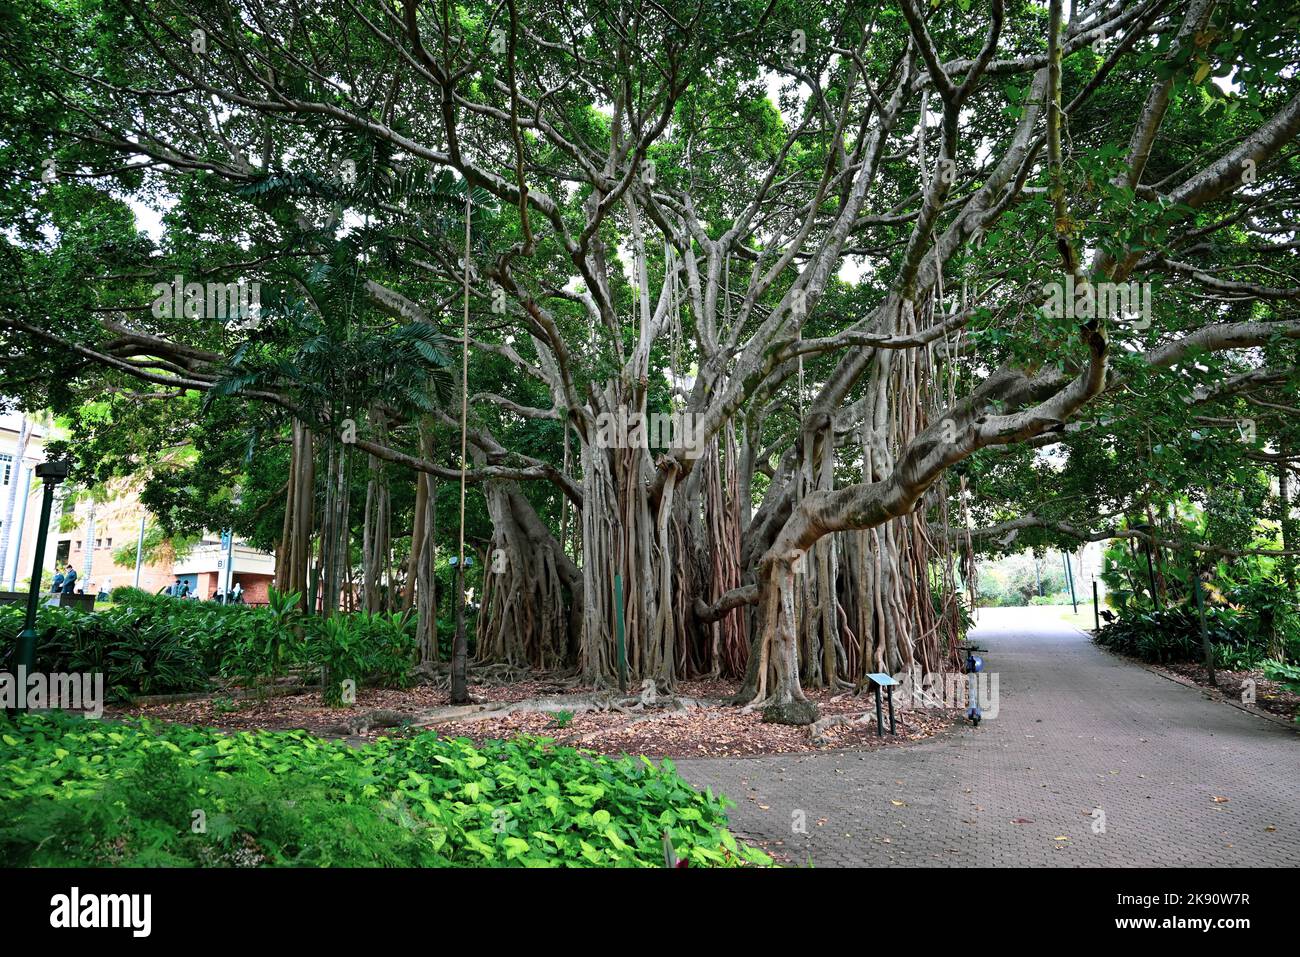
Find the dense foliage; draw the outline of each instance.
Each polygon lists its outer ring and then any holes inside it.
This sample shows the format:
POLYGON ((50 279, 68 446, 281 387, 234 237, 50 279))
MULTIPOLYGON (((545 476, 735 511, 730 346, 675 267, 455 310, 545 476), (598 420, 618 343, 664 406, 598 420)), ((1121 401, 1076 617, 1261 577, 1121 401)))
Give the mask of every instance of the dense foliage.
POLYGON ((402 740, 381 739, 358 749, 293 731, 221 734, 208 730, 140 723, 110 724, 59 715, 25 715, 15 720, 0 717, 0 863, 8 865, 325 866, 663 866, 662 835, 667 832, 679 856, 698 866, 771 863, 765 854, 739 844, 726 829, 725 799, 691 789, 667 760, 658 768, 647 759, 607 759, 535 739, 487 743, 478 749, 465 740, 442 741, 432 733, 402 740))
MULTIPOLYGON (((410 615, 361 613, 323 618, 299 615, 295 595, 283 595, 272 589, 268 608, 180 600, 123 587, 113 592, 114 607, 91 613, 45 605, 38 610, 37 665, 45 672, 103 672, 109 698, 196 691, 207 688, 212 676, 247 685, 297 669, 313 680, 325 669, 327 701, 340 702, 342 680, 373 681, 387 687, 405 687, 415 662, 415 639, 410 615)), ((0 606, 0 633, 16 634, 22 625, 21 606, 0 606)), ((13 644, 5 643, 0 663, 13 654, 13 644)))
MULTIPOLYGON (((1129 608, 1103 626, 1094 638, 1099 644, 1115 651, 1155 663, 1203 660, 1200 614, 1194 605, 1183 604, 1157 610, 1129 608)), ((1256 609, 1240 610, 1229 605, 1213 604, 1205 607, 1205 625, 1216 666, 1235 670, 1255 668, 1265 661, 1300 661, 1300 641, 1277 634, 1267 615, 1256 609)))

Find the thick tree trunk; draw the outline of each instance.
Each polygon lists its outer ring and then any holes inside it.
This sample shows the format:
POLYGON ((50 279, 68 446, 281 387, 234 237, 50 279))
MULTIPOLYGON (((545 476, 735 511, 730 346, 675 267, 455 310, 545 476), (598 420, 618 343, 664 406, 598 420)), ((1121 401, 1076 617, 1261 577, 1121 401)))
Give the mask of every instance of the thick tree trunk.
MULTIPOLYGON (((368 459, 369 474, 363 528, 362 587, 364 607, 369 612, 385 612, 394 607, 393 584, 390 565, 391 543, 391 513, 389 487, 385 466, 377 457, 370 455, 368 459)), ((387 443, 386 427, 381 417, 376 413, 372 418, 379 442, 387 443)))
POLYGON ((575 618, 580 620, 582 601, 582 575, 514 482, 492 481, 483 486, 494 531, 484 565, 483 596, 477 626, 477 659, 483 661, 500 662, 539 669, 556 668, 571 662, 575 618))
POLYGON ((314 519, 314 452, 312 434, 300 420, 294 419, 292 426, 291 452, 285 511, 280 544, 277 555, 276 580, 278 589, 285 594, 298 593, 300 611, 308 611, 308 571, 311 559, 310 543, 314 519))

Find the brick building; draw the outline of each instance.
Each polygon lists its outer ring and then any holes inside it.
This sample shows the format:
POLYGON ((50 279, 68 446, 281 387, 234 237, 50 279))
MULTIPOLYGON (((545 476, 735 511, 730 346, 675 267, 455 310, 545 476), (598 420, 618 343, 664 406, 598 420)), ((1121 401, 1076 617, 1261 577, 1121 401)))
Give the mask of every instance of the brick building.
MULTIPOLYGON (((128 479, 115 482, 99 500, 82 490, 65 485, 57 487, 47 539, 43 573, 47 589, 55 571, 70 564, 77 572, 77 590, 92 593, 133 585, 156 594, 179 579, 190 582, 190 593, 206 599, 216 593, 225 558, 219 534, 209 534, 179 557, 164 546, 136 567, 136 547, 149 524, 147 512, 139 501, 135 483, 128 479)), ((42 484, 34 478, 34 467, 44 460, 43 445, 49 430, 15 413, 0 415, 0 524, 4 521, 12 482, 14 499, 8 547, 0 577, 0 590, 25 590, 30 580, 42 498, 42 484), (20 462, 16 452, 26 429, 26 444, 20 462)), ((264 603, 274 576, 274 556, 234 541, 231 551, 233 575, 231 586, 242 585, 245 603, 264 603)))

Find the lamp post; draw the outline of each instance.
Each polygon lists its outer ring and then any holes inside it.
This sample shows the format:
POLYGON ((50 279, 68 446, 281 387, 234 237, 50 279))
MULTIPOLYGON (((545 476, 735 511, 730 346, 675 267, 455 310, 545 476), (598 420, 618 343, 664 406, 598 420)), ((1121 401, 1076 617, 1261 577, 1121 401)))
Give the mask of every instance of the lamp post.
POLYGON ((16 664, 30 673, 35 669, 36 619, 47 535, 55 486, 68 477, 69 468, 66 462, 46 462, 38 465, 35 470, 36 476, 42 479, 44 485, 41 512, 33 559, 33 569, 29 591, 24 630, 19 634, 16 664))

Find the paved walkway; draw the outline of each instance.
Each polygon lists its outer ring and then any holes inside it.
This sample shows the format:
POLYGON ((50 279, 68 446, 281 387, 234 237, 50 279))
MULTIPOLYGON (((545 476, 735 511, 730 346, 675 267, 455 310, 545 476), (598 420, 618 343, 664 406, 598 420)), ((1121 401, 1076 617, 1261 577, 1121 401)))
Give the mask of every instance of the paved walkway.
POLYGON ((989 671, 999 672, 1000 707, 997 718, 909 747, 756 758, 683 760, 677 766, 691 783, 725 793, 739 804, 729 813, 736 833, 774 843, 795 863, 821 866, 1295 866, 1300 863, 1300 734, 1113 657, 1046 609, 983 609, 975 639, 985 648, 989 671), (1093 833, 1095 808, 1104 811, 1105 833, 1093 833), (804 813, 807 834, 792 832, 796 812, 804 813))

